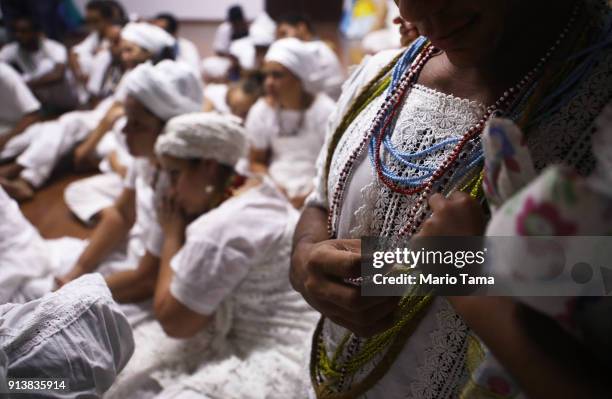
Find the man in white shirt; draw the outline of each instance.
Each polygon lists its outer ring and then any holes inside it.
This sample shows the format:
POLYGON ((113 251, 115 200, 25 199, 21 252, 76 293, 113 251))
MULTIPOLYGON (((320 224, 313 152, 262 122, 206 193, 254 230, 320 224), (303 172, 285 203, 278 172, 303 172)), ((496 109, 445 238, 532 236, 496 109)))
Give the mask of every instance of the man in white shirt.
POLYGON ((108 49, 108 43, 105 39, 105 32, 113 23, 114 11, 111 4, 102 0, 94 0, 87 2, 85 20, 90 33, 83 41, 71 48, 69 60, 71 68, 77 81, 83 85, 86 85, 94 67, 95 57, 97 54, 108 49))
POLYGON ((233 6, 228 11, 227 21, 220 25, 216 32, 213 44, 213 48, 216 54, 221 56, 225 56, 229 55, 231 42, 249 35, 249 27, 244 15, 242 8, 239 6, 233 6))
POLYGON ((0 106, 0 161, 17 155, 19 151, 18 135, 19 135, 30 126, 40 120, 40 104, 17 72, 7 64, 0 62, 0 98, 4 99, 2 108, 0 106))
POLYGON ((180 28, 179 22, 175 16, 169 13, 160 13, 150 22, 158 26, 176 38, 177 41, 175 47, 175 60, 186 64, 194 69, 194 71, 199 71, 200 67, 200 56, 197 48, 194 43, 187 39, 178 36, 180 28))
POLYGON ((67 66, 68 58, 66 49, 63 45, 50 39, 44 37, 37 23, 27 16, 22 16, 14 20, 14 30, 16 42, 4 46, 0 52, 0 60, 11 65, 20 73, 27 84, 45 108, 51 111, 64 111, 75 107, 77 103, 76 93, 72 90, 67 79, 67 66))

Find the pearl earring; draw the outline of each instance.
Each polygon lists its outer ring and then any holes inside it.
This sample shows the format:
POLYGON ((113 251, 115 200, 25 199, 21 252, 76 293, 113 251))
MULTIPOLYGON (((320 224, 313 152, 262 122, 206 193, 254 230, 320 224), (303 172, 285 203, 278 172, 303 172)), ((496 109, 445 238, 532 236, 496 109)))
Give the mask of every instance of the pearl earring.
POLYGON ((204 190, 205 190, 206 195, 207 194, 212 194, 214 190, 214 186, 212 185, 207 185, 204 190))

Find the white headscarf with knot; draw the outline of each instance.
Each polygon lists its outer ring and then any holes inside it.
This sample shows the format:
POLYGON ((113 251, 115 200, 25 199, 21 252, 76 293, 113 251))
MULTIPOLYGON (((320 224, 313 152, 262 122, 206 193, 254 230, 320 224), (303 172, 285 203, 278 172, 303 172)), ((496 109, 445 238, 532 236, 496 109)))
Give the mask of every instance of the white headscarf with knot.
POLYGON ((121 39, 131 42, 148 51, 155 56, 159 56, 165 48, 170 47, 175 45, 176 39, 167 32, 157 26, 143 22, 130 22, 121 30, 121 39))
POLYGON ((150 111, 165 122, 178 115, 200 111, 203 106, 203 86, 199 78, 191 68, 183 63, 167 60, 154 66, 150 63, 141 64, 128 74, 125 79, 125 86, 127 94, 138 100, 150 111))
POLYGON ((179 116, 170 120, 166 125, 164 131, 157 140, 155 150, 158 156, 165 155, 183 159, 210 159, 234 168, 240 159, 246 156, 247 146, 246 132, 241 123, 241 119, 231 115, 224 115, 213 113, 194 113, 179 116))
POLYGON ((301 80, 305 90, 312 94, 316 94, 325 90, 325 77, 319 70, 318 52, 316 48, 308 43, 295 38, 284 38, 273 43, 265 57, 265 62, 276 62, 288 69, 301 80))

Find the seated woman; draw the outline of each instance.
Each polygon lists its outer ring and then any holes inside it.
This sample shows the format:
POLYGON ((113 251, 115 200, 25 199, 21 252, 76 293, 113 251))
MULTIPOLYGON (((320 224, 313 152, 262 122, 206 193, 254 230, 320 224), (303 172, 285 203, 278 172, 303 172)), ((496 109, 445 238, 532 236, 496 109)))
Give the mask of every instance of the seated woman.
POLYGON ((171 120, 157 141, 156 153, 171 182, 160 205, 159 218, 163 233, 163 248, 160 264, 142 265, 136 270, 109 276, 107 281, 116 299, 122 301, 145 293, 153 298, 156 320, 136 327, 136 354, 109 394, 109 398, 134 397, 137 391, 159 385, 159 389, 170 387, 159 397, 173 397, 183 391, 190 391, 198 397, 246 398, 251 397, 292 397, 299 382, 299 363, 308 346, 306 338, 314 326, 314 312, 291 288, 287 277, 292 233, 298 215, 280 191, 266 179, 245 181, 236 170, 236 165, 246 154, 246 136, 238 118, 210 113, 182 115, 171 120))
POLYGON ((305 43, 293 38, 286 38, 274 43, 266 56, 264 69, 266 97, 259 100, 250 111, 246 122, 246 126, 252 148, 251 155, 252 170, 256 172, 267 172, 285 193, 296 208, 301 208, 305 198, 311 191, 316 170, 315 166, 317 155, 323 147, 326 123, 335 106, 334 102, 326 95, 321 92, 321 83, 315 69, 317 53, 305 43))
MULTIPOLYGON (((112 297, 101 275, 88 275, 43 298, 24 304, 0 304, 0 395, 5 398, 7 378, 16 379, 35 378, 64 380, 65 389, 44 392, 44 398, 74 398, 78 397, 99 398, 107 391, 130 358, 134 349, 134 342, 129 324, 112 297)), ((36 395, 15 394, 10 397, 43 397, 43 391, 36 395)))
MULTIPOLYGON (((14 163, 3 168, 0 174, 11 181, 2 181, 2 185, 10 195, 19 200, 28 200, 34 195, 34 191, 45 183, 62 157, 74 149, 79 142, 83 142, 75 152, 75 162, 79 167, 87 164, 92 158, 96 158, 96 149, 99 142, 124 113, 123 106, 125 91, 121 82, 114 95, 104 100, 92 111, 71 112, 62 116, 58 120, 34 125, 19 137, 25 140, 22 152, 14 163)), ((121 31, 122 43, 122 57, 125 69, 130 70, 142 63, 149 61, 157 62, 169 57, 169 50, 174 43, 174 38, 160 28, 146 23, 130 23, 121 31)))
POLYGON ((155 164, 154 145, 167 120, 175 116, 200 110, 202 106, 202 89, 200 81, 196 75, 188 66, 168 60, 154 66, 148 63, 140 65, 126 78, 125 85, 127 96, 125 101, 127 120, 124 130, 130 154, 138 159, 128 173, 123 191, 114 205, 101 211, 100 220, 86 247, 84 242, 76 255, 78 258, 75 263, 63 265, 62 269, 54 272, 61 277, 57 283, 64 284, 84 274, 98 270, 105 274, 136 267, 139 262, 157 262, 160 252, 152 245, 146 245, 148 231, 157 224, 153 202, 153 187, 157 173, 155 164))

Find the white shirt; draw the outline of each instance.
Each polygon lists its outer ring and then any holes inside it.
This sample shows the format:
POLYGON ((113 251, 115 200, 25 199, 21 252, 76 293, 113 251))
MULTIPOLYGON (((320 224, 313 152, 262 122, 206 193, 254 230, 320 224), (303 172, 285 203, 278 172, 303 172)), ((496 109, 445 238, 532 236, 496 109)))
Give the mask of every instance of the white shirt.
POLYGON ((40 109, 40 104, 23 80, 21 76, 12 68, 4 63, 0 63, 0 97, 3 101, 2 107, 0 107, 0 123, 16 124, 23 116, 36 111, 40 109))
POLYGON ((228 22, 223 22, 217 29, 215 35, 213 43, 213 51, 221 53, 229 53, 230 46, 232 41, 232 34, 233 30, 231 24, 228 22))
POLYGON ((313 186, 313 181, 316 171, 315 165, 317 157, 323 145, 328 118, 335 108, 335 103, 326 94, 319 94, 315 98, 310 108, 303 113, 303 118, 300 111, 283 111, 279 113, 276 109, 272 108, 265 99, 260 99, 250 111, 246 121, 246 127, 252 146, 258 150, 272 149, 272 157, 269 169, 269 173, 273 180, 284 188, 291 197, 308 194, 313 186))
POLYGON ((191 67, 199 74, 200 66, 200 57, 199 52, 197 48, 194 43, 184 38, 178 38, 178 53, 175 61, 183 62, 191 67))
POLYGON ((85 74, 90 75, 96 66, 96 56, 100 51, 108 49, 109 45, 108 40, 101 40, 100 36, 96 32, 92 32, 81 42, 73 47, 72 51, 77 55, 79 64, 81 69, 85 74))
POLYGON ((206 84, 204 92, 204 97, 212 103, 214 107, 217 112, 225 114, 229 114, 231 111, 227 103, 228 85, 224 84, 206 84))
POLYGON ((17 43, 11 43, 3 47, 0 51, 0 61, 15 65, 21 70, 23 76, 26 81, 35 78, 37 78, 50 72, 58 64, 66 64, 68 58, 66 48, 61 44, 51 39, 43 38, 38 50, 34 52, 28 52, 21 49, 17 43))
POLYGON ((212 315, 223 300, 232 294, 234 290, 245 278, 251 269, 259 264, 269 256, 270 251, 283 236, 290 217, 296 216, 287 201, 270 182, 264 182, 261 186, 254 188, 239 196, 226 201, 217 208, 201 216, 187 227, 185 244, 170 262, 175 274, 171 284, 171 294, 187 307, 202 315, 212 315))

